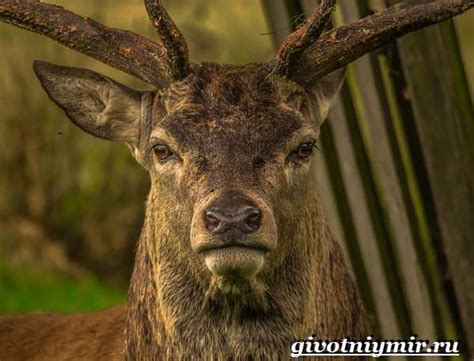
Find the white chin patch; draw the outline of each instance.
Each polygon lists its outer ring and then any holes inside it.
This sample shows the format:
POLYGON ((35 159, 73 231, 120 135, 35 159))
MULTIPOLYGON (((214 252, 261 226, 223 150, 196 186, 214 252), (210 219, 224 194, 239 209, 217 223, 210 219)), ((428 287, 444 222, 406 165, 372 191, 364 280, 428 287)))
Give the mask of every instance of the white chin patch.
POLYGON ((227 278, 233 278, 237 280, 239 277, 242 278, 248 279, 257 274, 263 266, 264 262, 264 253, 258 250, 240 247, 230 247, 208 251, 205 256, 205 264, 213 274, 227 278))

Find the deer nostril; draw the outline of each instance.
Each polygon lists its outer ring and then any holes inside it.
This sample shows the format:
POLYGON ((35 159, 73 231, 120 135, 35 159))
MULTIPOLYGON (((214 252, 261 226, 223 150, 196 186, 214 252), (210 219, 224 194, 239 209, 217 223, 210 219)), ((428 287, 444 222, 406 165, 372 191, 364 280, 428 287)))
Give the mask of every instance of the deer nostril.
POLYGON ((208 230, 208 231, 212 233, 213 232, 218 228, 221 223, 221 221, 216 217, 215 212, 211 211, 213 210, 209 210, 205 212, 205 219, 206 227, 208 230))
POLYGON ((245 199, 234 198, 229 202, 221 202, 224 204, 219 204, 219 199, 209 208, 204 212, 203 217, 204 225, 209 233, 213 235, 222 234, 228 232, 228 231, 235 235, 240 233, 242 235, 256 232, 261 227, 261 211, 245 199))
POLYGON ((247 216, 245 220, 245 223, 251 232, 256 232, 259 228, 261 224, 261 217, 260 212, 258 209, 254 208, 249 211, 247 216))

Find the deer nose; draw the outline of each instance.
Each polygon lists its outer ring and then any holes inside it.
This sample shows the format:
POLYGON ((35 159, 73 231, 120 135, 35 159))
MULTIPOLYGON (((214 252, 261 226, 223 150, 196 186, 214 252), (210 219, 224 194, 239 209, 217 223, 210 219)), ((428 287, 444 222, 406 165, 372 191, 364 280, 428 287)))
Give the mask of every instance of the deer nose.
POLYGON ((223 233, 232 229, 240 232, 244 234, 254 233, 260 228, 261 222, 261 211, 255 206, 248 201, 241 199, 235 199, 232 201, 222 202, 222 200, 217 202, 205 211, 205 222, 207 230, 214 235, 223 233))

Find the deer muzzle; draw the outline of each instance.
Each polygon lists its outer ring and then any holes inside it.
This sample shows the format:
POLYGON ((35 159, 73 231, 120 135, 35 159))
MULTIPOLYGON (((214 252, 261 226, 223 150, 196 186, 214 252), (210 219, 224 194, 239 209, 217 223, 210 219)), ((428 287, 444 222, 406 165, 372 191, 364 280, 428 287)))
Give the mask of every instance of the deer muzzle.
POLYGON ((193 250, 202 257, 207 268, 216 276, 221 276, 231 279, 250 278, 256 275, 263 267, 266 259, 276 247, 276 227, 271 210, 264 201, 253 195, 246 195, 241 192, 233 191, 227 191, 204 202, 196 208, 192 223, 191 240, 193 250))

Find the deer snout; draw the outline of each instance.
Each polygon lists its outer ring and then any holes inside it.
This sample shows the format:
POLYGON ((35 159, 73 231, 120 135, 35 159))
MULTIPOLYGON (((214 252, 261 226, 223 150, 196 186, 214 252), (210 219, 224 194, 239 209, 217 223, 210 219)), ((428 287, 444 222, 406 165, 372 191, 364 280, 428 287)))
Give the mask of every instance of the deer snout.
POLYGON ((230 230, 234 230, 242 233, 243 234, 255 233, 260 228, 261 222, 261 212, 257 207, 253 206, 246 202, 242 202, 242 204, 231 204, 231 207, 223 208, 217 206, 210 208, 205 211, 205 221, 207 230, 213 235, 221 234, 230 230))
POLYGON ((211 272, 217 275, 234 279, 239 277, 250 278, 257 274, 262 268, 266 259, 276 247, 277 240, 276 233, 276 226, 273 215, 266 202, 254 194, 244 194, 238 191, 224 191, 198 205, 194 215, 191 230, 191 244, 194 251, 201 257, 211 272))

